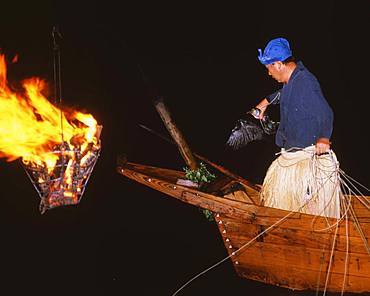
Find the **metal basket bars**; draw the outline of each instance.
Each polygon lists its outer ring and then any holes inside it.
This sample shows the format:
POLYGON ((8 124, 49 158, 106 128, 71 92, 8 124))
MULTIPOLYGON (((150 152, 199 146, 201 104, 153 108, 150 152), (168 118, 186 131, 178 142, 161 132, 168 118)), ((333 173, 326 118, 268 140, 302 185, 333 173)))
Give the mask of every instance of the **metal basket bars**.
POLYGON ((101 148, 100 139, 97 144, 89 143, 82 152, 80 147, 74 147, 65 142, 56 146, 50 153, 54 154, 57 158, 55 166, 51 168, 47 167, 46 163, 41 164, 29 163, 23 163, 26 172, 41 199, 39 209, 42 214, 46 211, 50 209, 66 205, 71 205, 78 204, 82 197, 89 179, 100 154, 101 148))

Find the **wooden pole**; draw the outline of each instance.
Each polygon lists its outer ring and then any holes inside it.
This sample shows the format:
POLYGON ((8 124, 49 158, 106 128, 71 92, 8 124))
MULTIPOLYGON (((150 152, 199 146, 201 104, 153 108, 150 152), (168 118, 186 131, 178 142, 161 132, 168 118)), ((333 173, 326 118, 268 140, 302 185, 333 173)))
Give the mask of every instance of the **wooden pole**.
POLYGON ((190 169, 195 170, 198 168, 198 164, 183 136, 181 132, 177 127, 171 117, 170 111, 168 110, 163 101, 163 98, 160 97, 154 101, 154 105, 166 127, 169 132, 176 143, 181 154, 187 165, 190 169))

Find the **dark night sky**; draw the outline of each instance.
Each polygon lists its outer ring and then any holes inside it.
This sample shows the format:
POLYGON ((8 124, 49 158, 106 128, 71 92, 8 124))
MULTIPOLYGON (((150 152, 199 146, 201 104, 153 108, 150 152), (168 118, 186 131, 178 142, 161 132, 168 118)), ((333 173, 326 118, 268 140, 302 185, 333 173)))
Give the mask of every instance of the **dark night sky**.
MULTIPOLYGON (((52 27, 56 24, 64 37, 61 41, 61 58, 63 105, 91 112, 102 126, 102 152, 80 205, 54 209, 42 215, 38 212, 39 199, 18 160, 10 163, 0 160, 0 178, 2 186, 0 214, 1 240, 1 289, 12 292, 5 295, 20 295, 24 292, 77 295, 170 295, 189 279, 227 255, 216 226, 205 219, 197 208, 184 204, 131 181, 116 173, 116 156, 126 152, 130 161, 182 170, 185 165, 176 148, 139 127, 141 123, 167 136, 166 130, 152 103, 154 96, 162 95, 176 122, 193 150, 255 182, 262 182, 264 174, 278 149, 271 138, 248 146, 236 152, 225 149, 225 142, 236 121, 264 96, 274 91, 279 85, 268 76, 257 60, 257 48, 263 48, 272 37, 286 37, 290 42, 294 53, 318 78, 335 115, 333 147, 344 171, 366 186, 370 186, 367 170, 368 162, 368 64, 369 8, 365 1, 272 1, 248 2, 241 6, 234 4, 191 4, 187 2, 131 4, 108 2, 27 1, 29 2, 3 5, 0 21, 0 47, 9 59, 15 54, 19 54, 19 62, 8 67, 9 80, 16 83, 27 77, 38 76, 53 84, 53 55, 51 35, 52 27)), ((184 289, 180 295, 315 295, 289 291, 238 278, 230 262, 225 262, 184 289)))

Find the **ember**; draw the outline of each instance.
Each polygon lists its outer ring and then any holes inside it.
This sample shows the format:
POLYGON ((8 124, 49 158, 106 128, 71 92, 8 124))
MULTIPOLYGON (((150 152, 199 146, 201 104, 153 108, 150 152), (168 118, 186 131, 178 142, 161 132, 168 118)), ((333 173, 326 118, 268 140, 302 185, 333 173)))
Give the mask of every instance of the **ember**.
POLYGON ((6 66, 4 54, 0 56, 0 157, 4 157, 8 162, 19 158, 41 199, 40 208, 41 214, 49 209, 64 205, 76 204, 80 201, 85 189, 88 180, 99 156, 101 148, 100 137, 102 126, 98 125, 92 115, 75 111, 71 112, 63 111, 50 103, 42 93, 45 86, 45 81, 35 78, 24 81, 22 85, 25 90, 25 94, 21 95, 12 91, 6 80, 6 66))

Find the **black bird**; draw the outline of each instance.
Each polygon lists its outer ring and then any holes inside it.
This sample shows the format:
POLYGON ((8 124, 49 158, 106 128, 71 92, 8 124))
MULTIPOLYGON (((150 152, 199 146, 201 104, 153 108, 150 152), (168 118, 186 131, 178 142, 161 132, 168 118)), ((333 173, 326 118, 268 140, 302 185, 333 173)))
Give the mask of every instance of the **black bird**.
POLYGON ((262 119, 256 119, 253 115, 255 111, 253 109, 246 114, 250 114, 249 118, 245 119, 239 119, 236 124, 231 133, 226 143, 230 147, 235 150, 239 149, 250 143, 250 142, 263 139, 265 135, 271 135, 275 134, 280 122, 272 121, 266 113, 262 119))

